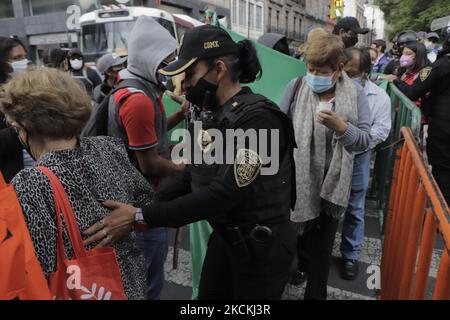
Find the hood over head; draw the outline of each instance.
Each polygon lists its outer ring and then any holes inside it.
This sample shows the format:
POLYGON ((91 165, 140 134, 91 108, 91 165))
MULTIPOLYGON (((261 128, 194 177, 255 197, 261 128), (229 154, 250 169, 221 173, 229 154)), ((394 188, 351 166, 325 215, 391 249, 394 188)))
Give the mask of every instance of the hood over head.
POLYGON ((151 17, 145 16, 140 16, 137 20, 131 32, 128 44, 128 63, 127 70, 154 83, 157 83, 157 71, 159 66, 168 56, 176 51, 178 44, 171 34, 155 20, 151 17))

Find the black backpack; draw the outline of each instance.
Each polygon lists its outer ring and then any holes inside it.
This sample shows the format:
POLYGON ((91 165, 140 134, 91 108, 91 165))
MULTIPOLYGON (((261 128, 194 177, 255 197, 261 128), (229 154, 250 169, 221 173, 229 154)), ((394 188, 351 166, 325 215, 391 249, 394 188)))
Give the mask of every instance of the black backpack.
POLYGON ((93 107, 92 111, 91 116, 81 133, 81 137, 100 136, 108 136, 108 127, 109 105, 110 97, 116 92, 121 89, 131 87, 140 90, 136 92, 141 92, 145 93, 143 86, 138 80, 130 79, 125 79, 120 82, 118 86, 113 89, 100 103, 93 102, 93 107))

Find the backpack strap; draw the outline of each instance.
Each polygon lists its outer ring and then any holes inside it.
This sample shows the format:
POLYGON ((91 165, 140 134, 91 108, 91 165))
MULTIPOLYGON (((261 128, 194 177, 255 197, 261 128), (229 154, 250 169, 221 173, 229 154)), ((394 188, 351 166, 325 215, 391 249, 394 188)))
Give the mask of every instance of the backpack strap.
POLYGON ((110 92, 110 96, 114 95, 117 92, 121 90, 126 88, 129 90, 130 94, 123 97, 118 101, 119 106, 130 96, 133 94, 138 93, 142 93, 147 96, 146 89, 144 85, 139 81, 135 79, 125 79, 121 81, 120 81, 118 85, 110 92))
POLYGON ((301 87, 303 83, 303 77, 301 76, 297 78, 294 85, 292 94, 291 98, 287 112, 287 116, 291 119, 292 119, 293 113, 293 109, 297 100, 298 92, 301 87))

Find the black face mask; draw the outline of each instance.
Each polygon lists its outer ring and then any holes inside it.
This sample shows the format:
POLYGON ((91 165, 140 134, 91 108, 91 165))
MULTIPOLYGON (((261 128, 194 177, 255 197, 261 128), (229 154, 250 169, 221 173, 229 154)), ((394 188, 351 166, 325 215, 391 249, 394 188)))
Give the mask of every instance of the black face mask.
POLYGON ((218 89, 218 85, 213 84, 207 81, 203 78, 201 78, 196 85, 187 89, 186 99, 193 104, 199 107, 209 109, 213 109, 217 107, 216 94, 218 89))
POLYGON ((18 132, 17 133, 19 140, 23 146, 24 148, 28 153, 34 161, 38 161, 37 160, 33 154, 32 154, 29 142, 29 135, 27 130, 25 129, 24 129, 27 135, 26 141, 23 141, 18 132))
POLYGON ((342 39, 346 47, 346 48, 350 48, 355 46, 358 42, 358 37, 357 35, 355 36, 346 36, 342 39))

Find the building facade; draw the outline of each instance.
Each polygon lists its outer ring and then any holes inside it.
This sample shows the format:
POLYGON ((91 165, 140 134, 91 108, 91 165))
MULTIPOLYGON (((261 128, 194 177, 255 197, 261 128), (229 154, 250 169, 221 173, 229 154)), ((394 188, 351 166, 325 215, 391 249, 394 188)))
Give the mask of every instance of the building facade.
MULTIPOLYGON (((68 19, 78 10, 77 14, 82 14, 95 9, 102 5, 119 4, 118 0, 0 0, 0 36, 9 36, 14 35, 19 37, 29 49, 29 56, 32 60, 36 60, 40 55, 43 50, 53 47, 78 47, 78 36, 76 30, 69 29, 67 25, 68 19), (70 8, 75 5, 77 8, 70 8)), ((121 3, 126 2, 126 6, 137 6, 156 7, 172 13, 179 13, 186 14, 201 21, 200 11, 208 6, 213 8, 221 15, 225 17, 224 21, 229 21, 230 15, 229 0, 210 0, 206 1, 190 0, 122 0, 121 3)))
POLYGON ((306 0, 306 9, 307 15, 306 13, 305 33, 306 37, 310 30, 316 28, 326 28, 329 22, 330 4, 330 0, 306 0))
POLYGON ((384 17, 384 13, 378 6, 374 5, 365 5, 365 15, 367 22, 367 27, 371 30, 369 37, 370 44, 374 40, 378 39, 382 39, 388 42, 388 26, 386 22, 384 17))
POLYGON ((329 0, 265 0, 265 14, 264 31, 285 34, 290 41, 296 43, 300 43, 304 42, 307 35, 310 30, 317 27, 325 27, 327 23, 329 8, 329 0))
POLYGON ((229 0, 230 2, 231 26, 230 24, 232 30, 250 39, 257 40, 261 35, 265 33, 265 14, 266 10, 264 1, 258 0, 229 0))

